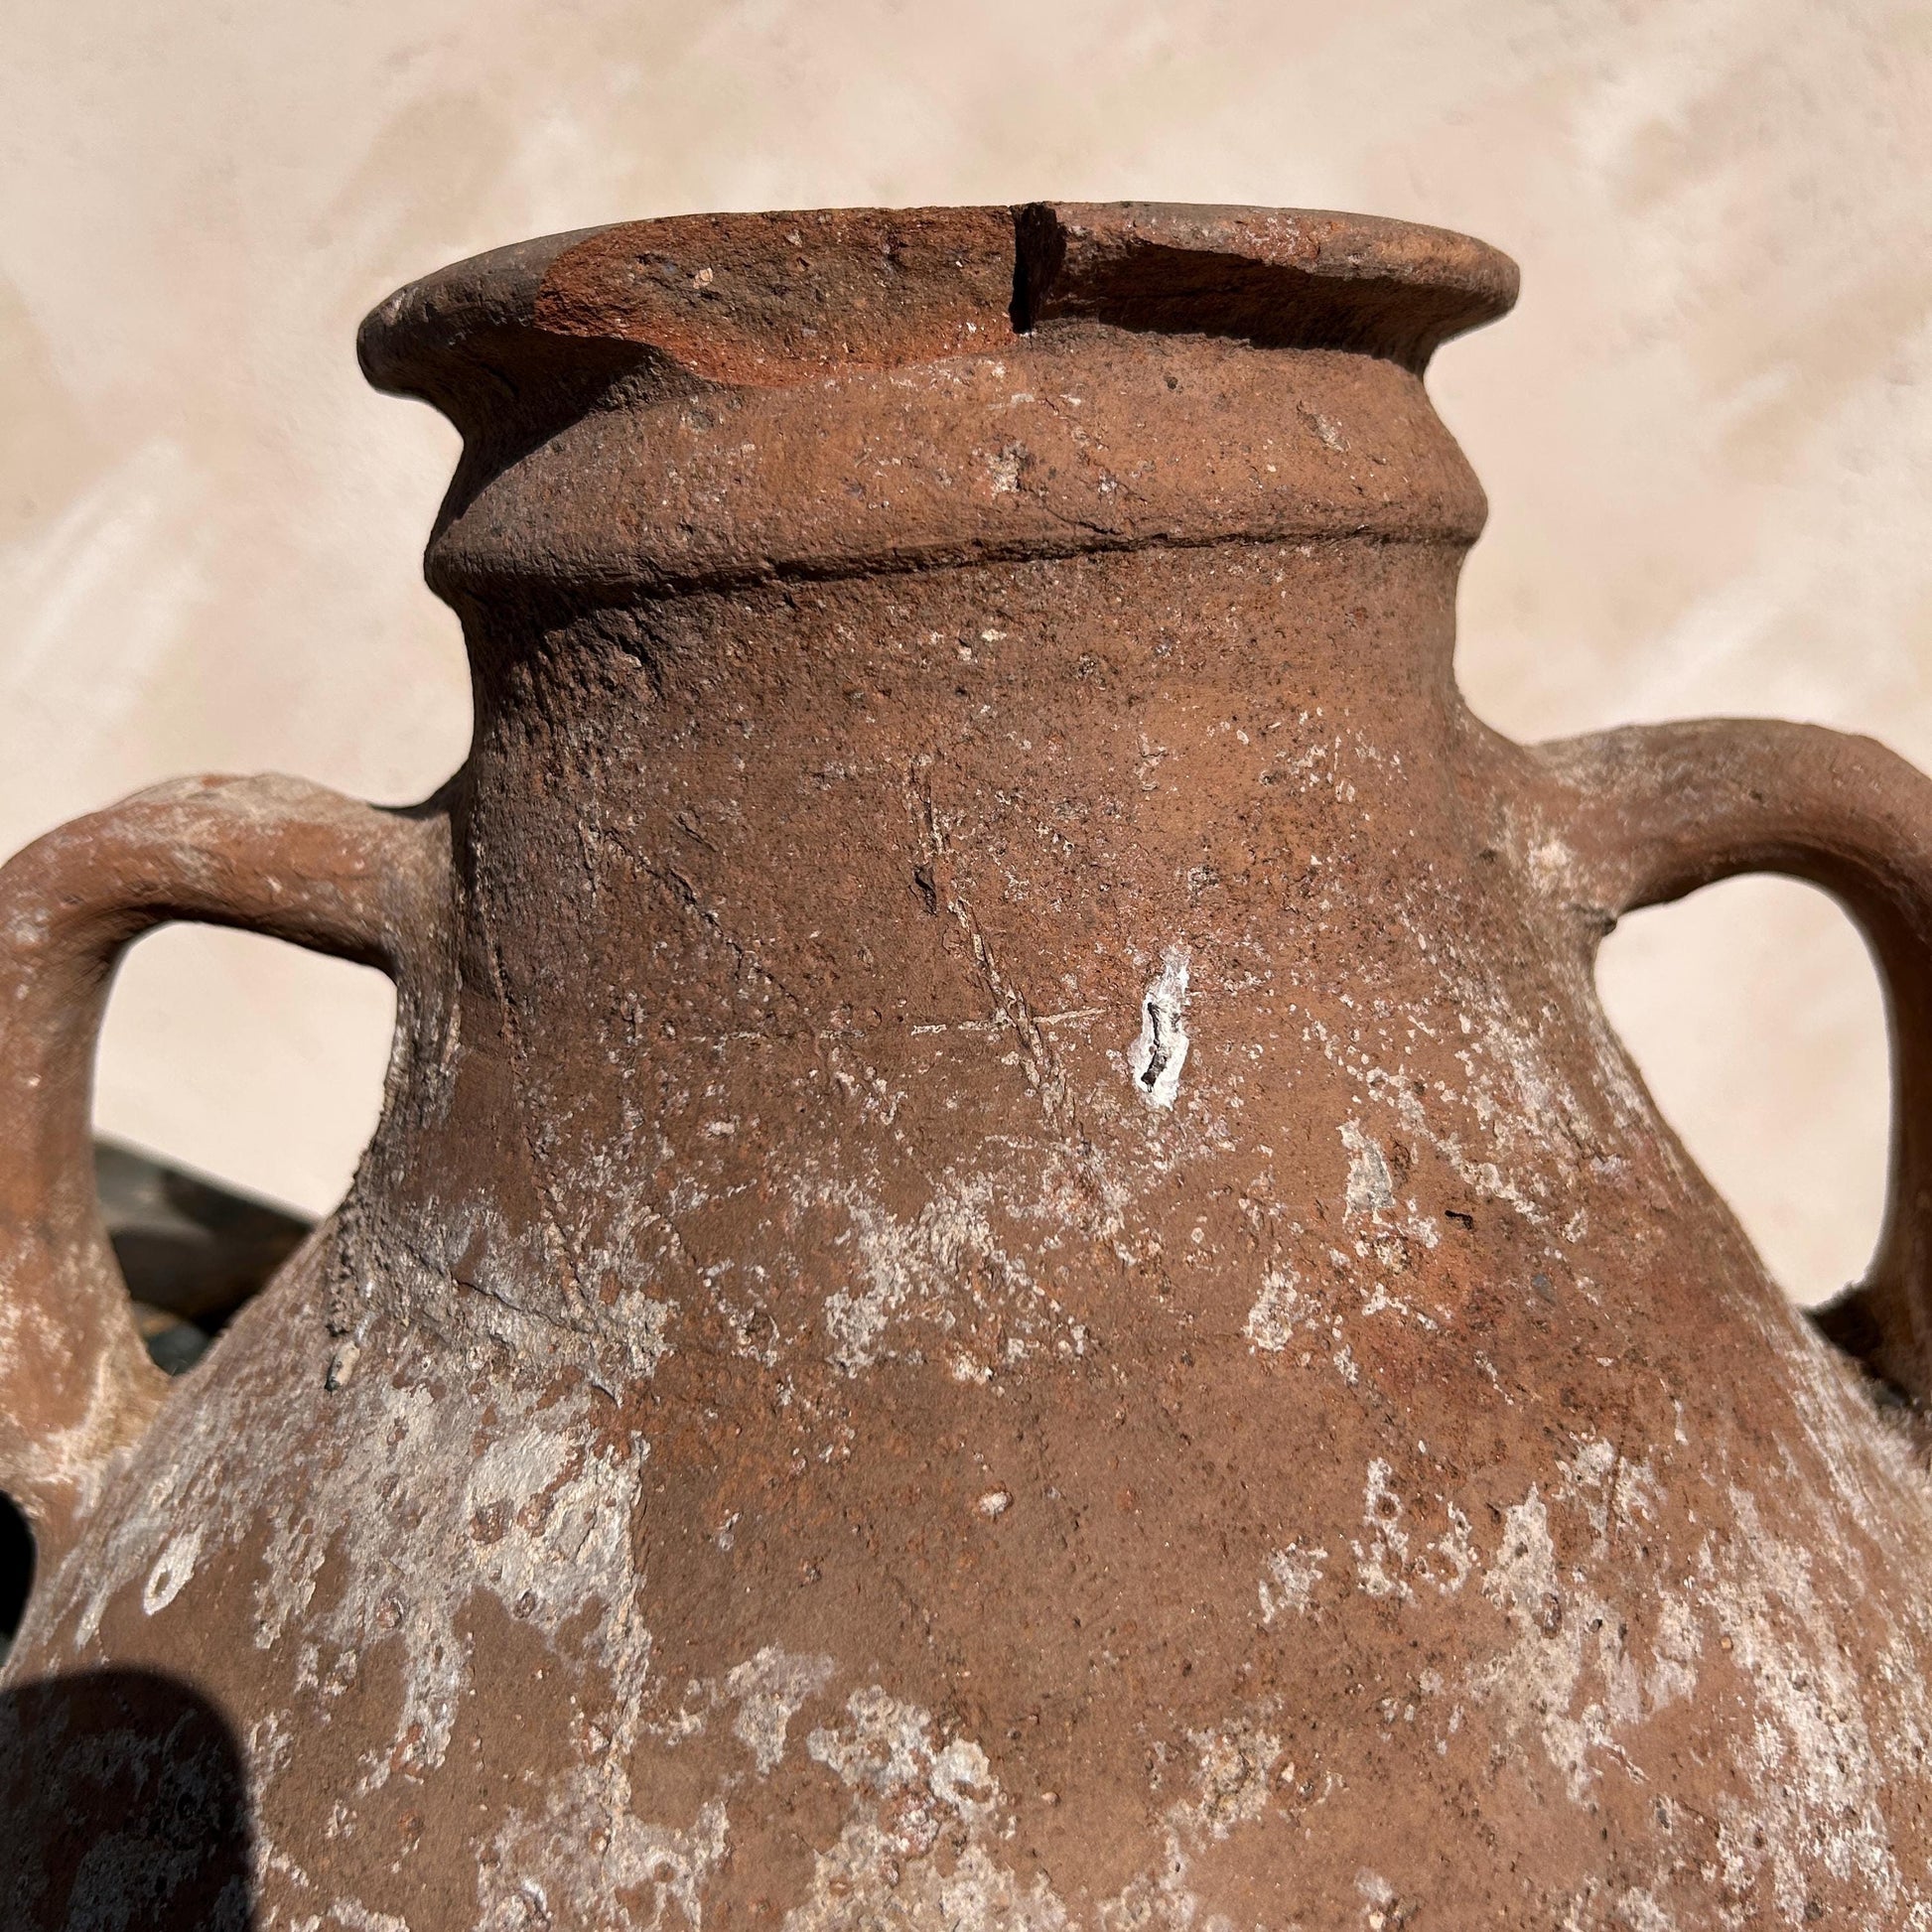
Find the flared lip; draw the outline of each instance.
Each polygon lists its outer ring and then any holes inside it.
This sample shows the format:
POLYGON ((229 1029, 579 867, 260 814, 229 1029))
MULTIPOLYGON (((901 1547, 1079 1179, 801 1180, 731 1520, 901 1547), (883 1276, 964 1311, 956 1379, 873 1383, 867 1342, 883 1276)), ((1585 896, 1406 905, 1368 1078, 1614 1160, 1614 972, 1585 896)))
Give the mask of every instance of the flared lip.
POLYGON ((843 366, 888 367, 989 348, 1058 323, 1085 322, 1159 333, 1216 335, 1270 347, 1339 348, 1390 358, 1419 371, 1442 342, 1502 316, 1515 301, 1519 271, 1506 254, 1462 234, 1402 220, 1325 210, 1136 203, 684 214, 521 241, 454 264, 397 291, 366 317, 357 342, 363 370, 378 389, 421 396, 461 418, 475 388, 501 382, 501 365, 602 344, 651 347, 705 381, 791 387, 843 366))

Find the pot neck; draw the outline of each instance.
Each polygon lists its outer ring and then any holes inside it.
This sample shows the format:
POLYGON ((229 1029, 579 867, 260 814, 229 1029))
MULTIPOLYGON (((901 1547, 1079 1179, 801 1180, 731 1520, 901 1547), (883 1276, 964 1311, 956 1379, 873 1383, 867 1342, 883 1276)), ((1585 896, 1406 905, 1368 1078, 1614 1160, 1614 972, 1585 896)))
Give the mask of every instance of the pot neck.
POLYGON ((932 918, 949 900, 1062 979, 1056 956, 1082 947, 1145 952, 1215 924, 1216 881, 1295 863, 1360 864, 1389 842, 1390 828, 1434 810, 1459 709, 1450 673, 1456 547, 1357 541, 1147 551, 663 600, 600 612, 533 636, 503 614, 474 631, 479 722, 466 834, 477 923, 492 929, 472 973, 569 1032, 579 1000, 673 1002, 691 1026, 817 1025, 840 1013, 921 1025, 984 993, 945 970, 906 972, 941 939, 932 918))

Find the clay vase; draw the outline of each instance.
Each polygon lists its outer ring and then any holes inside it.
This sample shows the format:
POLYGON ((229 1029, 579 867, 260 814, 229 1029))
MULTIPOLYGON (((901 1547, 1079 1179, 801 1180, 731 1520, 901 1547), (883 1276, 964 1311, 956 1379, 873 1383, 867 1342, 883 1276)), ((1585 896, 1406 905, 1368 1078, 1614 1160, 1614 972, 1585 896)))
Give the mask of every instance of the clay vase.
POLYGON ((427 557, 475 660, 475 749, 453 783, 421 808, 376 810, 284 778, 184 781, 54 833, 0 874, 0 1481, 31 1516, 43 1566, 0 1708, 0 1884, 8 1927, 914 1929, 1912 1927, 1932 1924, 1932 1511, 1914 1422, 1926 1388, 1932 785, 1873 744, 1772 723, 1675 725, 1525 751, 1470 717, 1450 673, 1454 584, 1485 503, 1421 382, 1438 344, 1508 309, 1513 266, 1459 236, 1349 215, 1176 207, 1048 207, 680 217, 545 240, 465 262, 383 303, 361 334, 369 377, 454 418, 466 449, 427 557), (169 1385, 143 1358, 89 1192, 88 1061, 115 955, 147 926, 221 921, 383 967, 400 991, 384 1115, 346 1202, 190 1373, 169 1385), (1745 869, 1793 873, 1836 892, 1865 927, 1890 988, 1900 1087, 1891 1222, 1869 1280, 1817 1329, 1791 1310, 1657 1115, 1593 996, 1591 954, 1620 912, 1745 869))

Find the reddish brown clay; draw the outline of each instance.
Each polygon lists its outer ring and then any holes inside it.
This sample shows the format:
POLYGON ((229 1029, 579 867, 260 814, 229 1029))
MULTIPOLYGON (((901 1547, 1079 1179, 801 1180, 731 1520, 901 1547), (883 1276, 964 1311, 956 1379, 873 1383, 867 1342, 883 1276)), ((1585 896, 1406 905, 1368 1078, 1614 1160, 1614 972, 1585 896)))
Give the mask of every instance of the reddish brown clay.
POLYGON ((506 249, 404 290, 364 326, 370 377, 444 408, 467 439, 427 569, 464 621, 477 676, 474 754, 444 796, 395 814, 271 778, 177 785, 63 830, 1 874, 0 1477, 32 1514, 45 1564, 0 1711, 6 1923, 453 1928, 1573 1928, 1932 1925, 1929 1494, 1912 1432, 1931 1385, 1932 785, 1872 744, 1777 724, 1704 723, 1523 751, 1473 721, 1450 677, 1454 581, 1484 500, 1420 382, 1437 344, 1508 308, 1512 266, 1460 237, 1350 215, 1131 207, 715 216, 643 223, 506 249), (189 1376, 169 1387, 144 1362, 87 1189, 87 1063, 114 956, 166 918, 226 920, 384 967, 402 1014, 383 1119, 345 1205, 189 1376), (1747 868, 1793 872, 1840 894, 1870 934, 1893 1002, 1900 1126, 1890 1224, 1871 1279, 1816 1332, 1790 1309, 1655 1113, 1594 999, 1591 954, 1619 912, 1747 868))

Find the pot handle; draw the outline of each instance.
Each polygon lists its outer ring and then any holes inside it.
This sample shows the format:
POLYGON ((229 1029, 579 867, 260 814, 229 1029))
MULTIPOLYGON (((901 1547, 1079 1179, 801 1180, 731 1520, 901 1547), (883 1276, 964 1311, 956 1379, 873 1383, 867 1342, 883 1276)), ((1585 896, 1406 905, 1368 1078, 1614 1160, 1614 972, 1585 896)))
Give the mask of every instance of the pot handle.
POLYGON ((1561 793, 1555 850, 1543 843, 1534 870, 1568 887, 1574 903, 1603 936, 1623 912, 1674 899, 1715 881, 1750 871, 1783 874, 1817 885, 1837 898, 1863 930, 1883 982, 1891 1037, 1893 1130, 1886 1214, 1867 1275, 1813 1318, 1826 1335, 1919 1404, 1932 1403, 1932 779, 1874 741, 1813 726, 1746 720, 1714 720, 1626 729, 1536 747, 1532 755, 1561 793))
POLYGON ((0 1485, 32 1522, 44 1566, 69 1545, 118 1454, 143 1435, 169 1382, 147 1358, 94 1193, 90 1108, 96 1040, 114 969, 130 941, 163 922, 189 920, 243 928, 381 969, 399 984, 436 929, 436 899, 447 871, 447 836, 436 808, 381 810, 294 778, 263 776, 177 780, 66 825, 26 848, 0 871, 0 1485))

